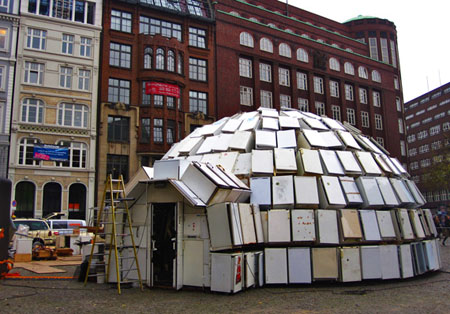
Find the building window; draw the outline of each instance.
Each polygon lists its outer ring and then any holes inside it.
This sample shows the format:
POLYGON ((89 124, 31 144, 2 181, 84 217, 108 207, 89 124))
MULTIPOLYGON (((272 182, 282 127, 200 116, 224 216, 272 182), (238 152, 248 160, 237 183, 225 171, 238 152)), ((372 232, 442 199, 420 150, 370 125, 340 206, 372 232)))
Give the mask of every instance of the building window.
POLYGON ((418 132, 417 137, 418 140, 420 140, 424 139, 428 137, 428 132, 427 130, 423 130, 423 131, 418 132))
POLYGON ((351 101, 355 100, 354 99, 354 93, 353 86, 348 84, 345 84, 345 99, 351 101))
POLYGON ((365 111, 361 111, 361 115, 362 127, 369 128, 370 125, 369 120, 369 113, 365 111))
POLYGON ((45 50, 46 46, 46 39, 47 31, 38 29, 28 28, 27 43, 27 48, 29 48, 41 50, 45 50))
POLYGON ((82 37, 80 39, 80 56, 87 57, 91 57, 92 51, 92 38, 82 37))
POLYGON ((410 165, 410 170, 415 170, 419 168, 419 165, 417 161, 413 162, 411 162, 410 165))
POLYGON ((333 105, 332 107, 331 105, 332 113, 332 118, 336 120, 341 121, 341 110, 339 106, 333 105))
POLYGON ((355 74, 354 66, 349 62, 345 62, 344 65, 344 71, 346 74, 353 75, 355 74))
POLYGON ((419 146, 419 154, 421 154, 429 152, 429 146, 430 145, 427 144, 419 146))
POLYGON ((164 70, 165 68, 165 52, 163 48, 158 48, 156 51, 156 69, 159 70, 164 70))
POLYGON ((401 112, 402 110, 401 101, 399 97, 396 97, 396 105, 397 111, 401 112))
POLYGON ((431 163, 430 159, 424 159, 420 161, 420 166, 423 168, 429 167, 431 164, 431 163))
POLYGON ((411 148, 413 149, 409 149, 408 154, 408 155, 412 157, 417 155, 417 148, 411 148))
POLYGON ((168 38, 175 38, 181 42, 182 38, 181 25, 162 20, 150 18, 144 16, 140 16, 140 33, 143 34, 157 35, 158 34, 168 38))
POLYGON ((9 4, 9 0, 0 0, 0 6, 1 8, 5 8, 7 9, 9 4))
MULTIPOLYGON (((398 120, 398 123, 399 133, 402 134, 404 133, 404 126, 403 121, 400 117, 398 120)), ((414 135, 414 139, 415 141, 415 137, 414 135)))
MULTIPOLYGON (((4 90, 5 88, 5 70, 6 72, 5 66, 0 66, 0 90, 4 90)), ((0 120, 0 122, 1 121, 3 120, 0 120)), ((1 118, 1 115, 0 117, 1 118)))
POLYGON ((42 123, 43 121, 43 115, 44 105, 42 101, 37 99, 31 98, 25 98, 22 102, 21 116, 21 120, 22 122, 33 123, 42 123))
POLYGON ((116 116, 108 116, 108 142, 129 142, 130 125, 128 117, 116 116))
POLYGON ((290 108, 292 107, 291 102, 291 96, 282 94, 280 94, 280 107, 283 108, 290 108))
POLYGON ((373 70, 371 74, 372 78, 372 79, 374 82, 378 82, 381 83, 381 77, 380 73, 376 70, 373 70))
POLYGON ((79 77, 78 88, 81 90, 89 91, 90 89, 90 77, 91 71, 89 70, 79 69, 79 77))
POLYGON ((126 80, 117 79, 111 78, 109 78, 108 95, 108 101, 114 103, 121 102, 119 103, 129 104, 130 102, 130 81, 126 80))
POLYGON ((324 92, 323 82, 323 78, 314 76, 314 92, 319 94, 323 94, 324 92))
POLYGON ((396 49, 395 43, 394 40, 390 40, 391 56, 392 60, 392 64, 395 69, 397 66, 396 49))
POLYGON ((320 116, 324 116, 325 114, 325 104, 322 102, 320 102, 316 101, 315 104, 316 114, 320 116))
POLYGON ((377 40, 378 39, 374 37, 370 37, 369 40, 370 57, 373 59, 378 60, 379 60, 378 53, 377 40))
POLYGON ((309 62, 309 58, 308 54, 306 50, 302 48, 298 48, 297 51, 297 60, 303 62, 307 63, 309 62))
POLYGON ((347 108, 347 119, 348 123, 350 123, 352 125, 356 125, 356 119, 355 110, 351 108, 347 108))
POLYGON ((189 78, 193 80, 203 81, 207 81, 207 61, 205 60, 194 58, 189 58, 189 78))
POLYGON ((177 64, 177 73, 181 75, 183 74, 183 56, 181 52, 178 53, 177 64))
POLYGON ((153 105, 156 107, 163 107, 164 105, 164 96, 162 95, 154 95, 153 98, 153 105))
POLYGON ((63 34, 62 37, 62 53, 71 55, 73 54, 74 36, 72 35, 67 34, 63 34))
POLYGON ((368 100, 367 94, 367 90, 364 88, 359 88, 360 103, 365 104, 367 104, 368 100))
POLYGON ((109 63, 111 66, 115 66, 125 68, 130 68, 131 66, 131 46, 112 42, 110 42, 110 54, 109 63))
POLYGON ((243 58, 239 58, 239 72, 241 77, 253 78, 252 77, 252 60, 247 59, 243 58))
MULTIPOLYGON (((176 71, 175 70, 175 54, 173 50, 169 50, 168 52, 167 61, 167 71, 172 72, 176 71)), ((205 75, 205 81, 206 79, 206 73, 205 75)))
POLYGON ((443 131, 445 132, 449 130, 450 130, 450 122, 444 122, 442 125, 443 131))
POLYGON ((441 148, 441 141, 439 140, 440 141, 436 141, 431 144, 431 149, 433 150, 437 150, 441 148))
POLYGON ((373 96, 373 105, 376 107, 381 107, 381 96, 380 92, 374 91, 372 92, 373 96))
POLYGON ((339 83, 336 81, 329 80, 330 88, 330 93, 331 97, 339 98, 339 83))
POLYGON ((85 143, 77 142, 60 141, 57 145, 68 148, 69 152, 69 160, 62 162, 56 162, 56 166, 59 167, 83 168, 86 168, 87 152, 87 146, 85 143))
POLYGON ((381 147, 385 147, 384 140, 384 138, 380 137, 376 137, 376 140, 381 147))
POLYGON ((150 138, 151 134, 150 127, 150 118, 144 118, 142 119, 141 120, 141 130, 140 143, 150 143, 150 138))
POLYGON ((154 122, 153 133, 153 139, 155 143, 162 143, 163 141, 163 119, 157 118, 155 118, 153 122, 154 122))
POLYGON ((375 128, 378 130, 383 130, 382 117, 380 114, 376 114, 374 115, 375 121, 375 128))
POLYGON ((382 61, 386 63, 389 63, 389 56, 388 43, 386 38, 380 38, 381 49, 382 61))
POLYGON ((127 182, 129 173, 128 166, 128 155, 121 155, 107 154, 107 170, 106 168, 107 175, 111 175, 113 179, 117 179, 121 176, 122 176, 124 181, 127 182))
POLYGON ((329 61, 329 65, 330 69, 336 71, 340 71, 340 65, 339 61, 335 58, 330 58, 329 61))
POLYGON ((240 44, 247 47, 253 48, 254 46, 254 40, 252 35, 247 32, 241 32, 240 35, 240 44))
POLYGON ((34 138, 22 138, 19 143, 19 147, 18 164, 21 165, 31 165, 35 166, 40 164, 40 161, 34 159, 34 146, 37 145, 41 144, 41 140, 34 138))
POLYGON ((261 96, 260 94, 261 101, 260 99, 261 107, 269 108, 271 108, 273 107, 272 98, 272 92, 263 90, 261 90, 261 96))
POLYGON ((271 71, 271 65, 263 63, 260 63, 260 80, 266 82, 272 82, 271 71))
POLYGON ((302 98, 298 98, 298 107, 300 111, 309 112, 309 104, 308 99, 302 98))
POLYGON ((131 33, 132 23, 132 17, 131 13, 115 10, 111 10, 111 29, 113 30, 131 33))
POLYGON ((252 106, 253 104, 253 89, 249 87, 244 86, 240 86, 240 104, 243 105, 248 106, 252 106))
POLYGON ((436 135, 440 133, 440 125, 437 125, 430 128, 430 136, 436 135))
POLYGON ((290 73, 289 69, 281 68, 280 66, 279 71, 279 83, 281 86, 285 86, 289 87, 290 85, 290 73))
MULTIPOLYGON (((8 29, 6 28, 0 28, 0 50, 5 50, 7 49, 8 41, 8 29)), ((0 1, 0 8, 1 6, 1 0, 0 1)))
POLYGON ((149 47, 146 47, 144 50, 144 69, 151 69, 152 67, 153 53, 153 49, 149 47))
POLYGON ((279 55, 284 57, 291 58, 292 56, 291 49, 289 45, 285 43, 281 43, 279 46, 279 55))
POLYGON ((260 50, 263 51, 271 53, 273 53, 273 45, 271 41, 267 38, 264 37, 260 39, 260 50))
POLYGON ((191 27, 189 27, 189 45, 192 46, 200 48, 206 48, 206 31, 202 29, 191 27))
POLYGON ((60 70, 60 78, 59 83, 60 87, 67 88, 71 88, 72 86, 72 72, 73 72, 72 68, 68 67, 62 67, 61 65, 60 70))
POLYGON ((43 80, 43 76, 44 64, 26 61, 25 64, 24 83, 40 85, 42 85, 43 80))
POLYGON ((175 128, 176 124, 174 120, 168 120, 167 123, 167 128, 166 135, 167 139, 166 140, 168 144, 171 144, 175 142, 175 128))
POLYGON ((307 74, 302 72, 297 72, 297 88, 301 90, 307 90, 308 82, 307 84, 308 77, 307 79, 307 74))
POLYGON ((62 126, 78 127, 82 127, 86 128, 88 126, 88 122, 89 108, 85 105, 65 103, 58 104, 58 124, 62 126))
POLYGON ((358 69, 358 73, 359 77, 363 78, 364 79, 368 79, 368 72, 366 68, 362 66, 361 65, 358 69))
POLYGON ((189 91, 189 108, 190 112, 201 112, 205 114, 208 114, 207 101, 207 93, 196 91, 189 91))
POLYGON ((394 77, 394 87, 396 90, 400 90, 399 89, 400 84, 399 86, 399 81, 398 77, 394 77))

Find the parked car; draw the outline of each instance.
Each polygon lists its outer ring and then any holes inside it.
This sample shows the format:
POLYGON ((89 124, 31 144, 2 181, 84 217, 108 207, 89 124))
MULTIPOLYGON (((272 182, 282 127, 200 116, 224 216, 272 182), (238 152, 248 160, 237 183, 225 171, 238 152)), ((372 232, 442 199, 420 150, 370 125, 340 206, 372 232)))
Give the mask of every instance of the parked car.
POLYGON ((62 235, 73 234, 74 229, 75 229, 86 226, 86 221, 82 220, 70 219, 49 219, 47 221, 49 225, 51 230, 57 235, 62 235))
POLYGON ((55 245, 56 236, 51 230, 49 224, 45 220, 34 218, 20 218, 12 220, 17 230, 19 225, 25 225, 29 227, 28 235, 26 236, 33 238, 33 247, 38 246, 51 245, 55 245))

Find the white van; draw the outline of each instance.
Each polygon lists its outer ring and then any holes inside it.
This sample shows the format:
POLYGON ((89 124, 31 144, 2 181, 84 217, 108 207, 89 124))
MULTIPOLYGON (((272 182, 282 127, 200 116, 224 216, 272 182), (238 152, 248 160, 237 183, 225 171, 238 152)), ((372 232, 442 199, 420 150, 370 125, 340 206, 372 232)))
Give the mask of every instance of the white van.
POLYGON ((51 230, 57 235, 66 235, 73 234, 73 230, 82 227, 86 226, 86 221, 84 220, 68 219, 49 219, 47 221, 49 225, 51 230))

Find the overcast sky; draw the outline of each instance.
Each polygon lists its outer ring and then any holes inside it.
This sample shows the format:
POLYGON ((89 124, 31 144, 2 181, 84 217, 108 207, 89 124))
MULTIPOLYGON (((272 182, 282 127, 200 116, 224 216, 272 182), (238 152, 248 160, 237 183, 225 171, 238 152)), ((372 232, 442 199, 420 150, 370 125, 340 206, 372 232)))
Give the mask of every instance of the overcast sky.
POLYGON ((338 1, 334 0, 288 0, 289 4, 342 23, 351 18, 361 15, 374 16, 387 19, 395 23, 397 30, 404 97, 405 102, 415 98, 450 81, 450 20, 449 16, 450 8, 450 0, 430 0, 426 1, 412 0, 379 0, 375 1, 349 0, 338 1))

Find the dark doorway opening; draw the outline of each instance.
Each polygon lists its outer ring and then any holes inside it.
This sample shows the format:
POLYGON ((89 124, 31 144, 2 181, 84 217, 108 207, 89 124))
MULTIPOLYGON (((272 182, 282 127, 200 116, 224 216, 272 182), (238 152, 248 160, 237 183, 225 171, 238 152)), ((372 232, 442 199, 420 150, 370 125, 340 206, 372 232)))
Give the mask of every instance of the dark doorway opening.
POLYGON ((34 217, 35 193, 36 188, 34 184, 30 182, 20 182, 16 185, 15 194, 15 199, 17 203, 17 207, 14 213, 17 218, 30 218, 34 217))
POLYGON ((44 188, 43 197, 43 217, 44 217, 49 214, 55 212, 59 212, 62 210, 61 205, 62 190, 60 184, 52 182, 45 184, 44 188))
POLYGON ((69 219, 77 219, 86 220, 86 188, 83 184, 75 183, 70 186, 69 191, 69 204, 68 208, 69 212, 69 219))

